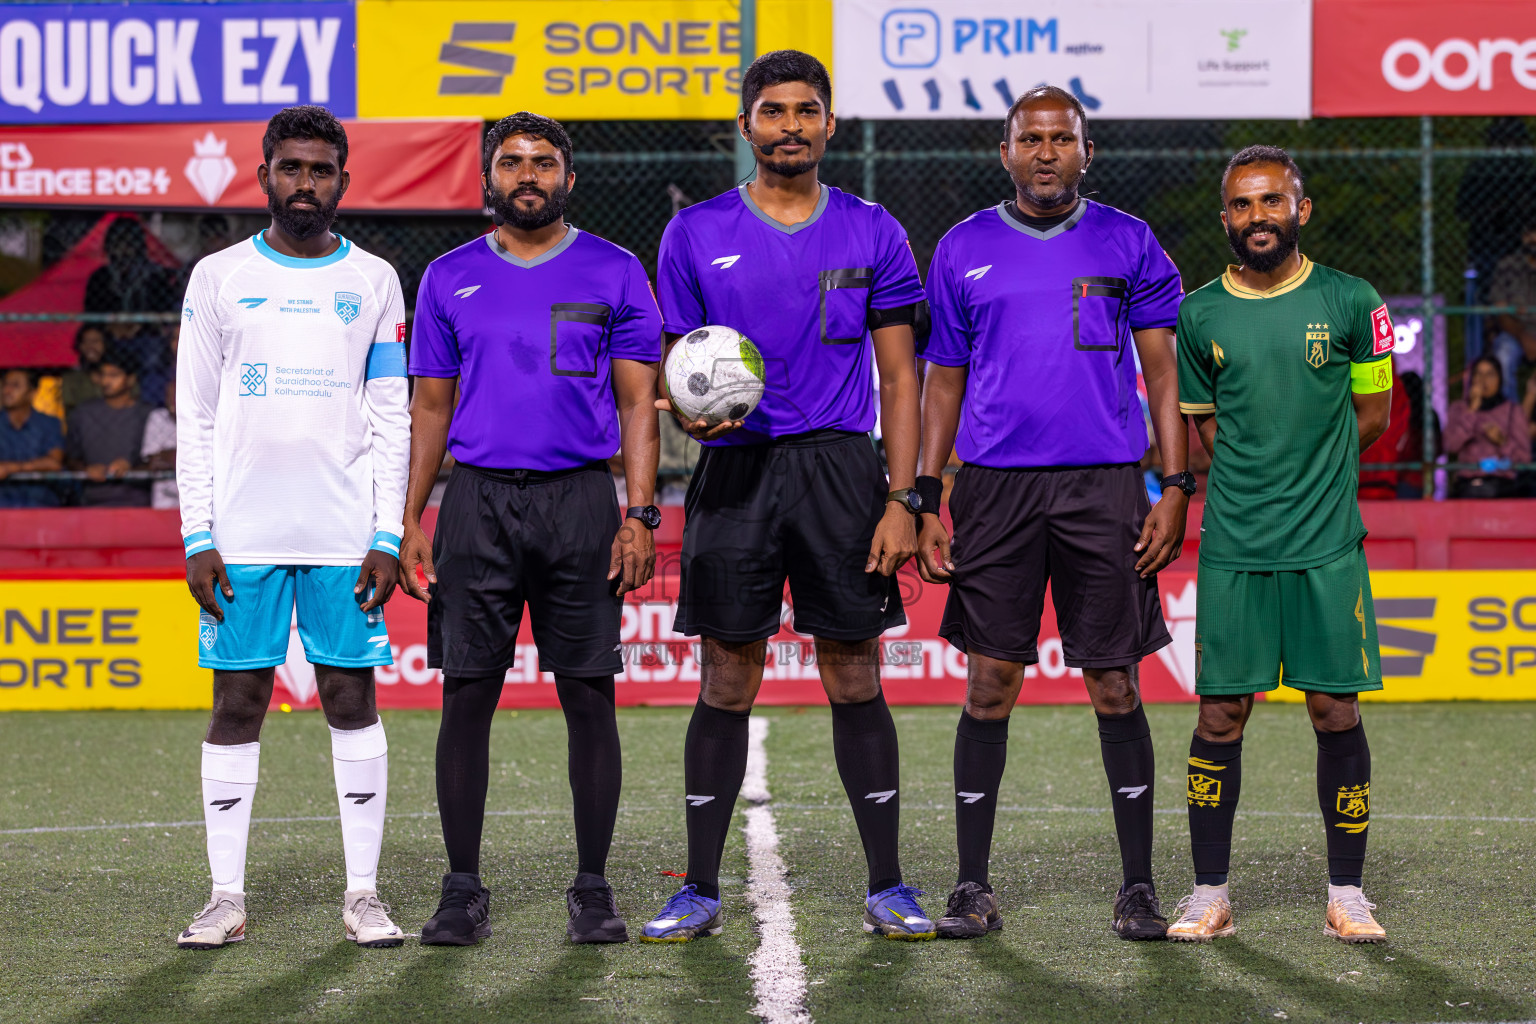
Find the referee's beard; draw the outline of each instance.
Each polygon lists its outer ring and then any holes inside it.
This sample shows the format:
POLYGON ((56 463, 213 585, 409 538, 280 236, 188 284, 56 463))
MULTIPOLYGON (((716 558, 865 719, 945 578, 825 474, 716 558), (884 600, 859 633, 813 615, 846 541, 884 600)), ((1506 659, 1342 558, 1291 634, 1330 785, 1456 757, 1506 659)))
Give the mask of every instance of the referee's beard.
POLYGON ((1078 189, 1087 170, 1081 170, 1069 179, 1057 169, 1059 186, 1053 192, 1042 192, 1031 184, 1027 173, 1023 181, 1016 177, 1013 180, 1019 195, 1035 207, 1042 210, 1051 210, 1074 204, 1078 198, 1078 189))
POLYGON ((532 185, 521 186, 510 193, 496 190, 493 185, 488 189, 492 210, 499 221, 519 230, 532 231, 548 226, 563 216, 568 206, 569 190, 563 182, 548 193, 532 185), (519 194, 527 195, 531 194, 543 197, 543 204, 531 210, 526 210, 515 202, 519 194))

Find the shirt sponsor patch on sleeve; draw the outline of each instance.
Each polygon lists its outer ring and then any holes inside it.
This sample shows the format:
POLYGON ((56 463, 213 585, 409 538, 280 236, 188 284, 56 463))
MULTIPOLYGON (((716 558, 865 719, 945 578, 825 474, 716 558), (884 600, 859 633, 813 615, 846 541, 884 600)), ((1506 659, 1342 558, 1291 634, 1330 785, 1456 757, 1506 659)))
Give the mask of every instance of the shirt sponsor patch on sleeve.
POLYGON ((1391 352, 1394 346, 1394 329, 1389 314, 1387 306, 1384 304, 1372 312, 1371 317, 1373 333, 1373 355, 1380 355, 1391 352))
POLYGON ((406 323, 402 322, 396 325, 397 342, 405 343, 406 337, 406 323))

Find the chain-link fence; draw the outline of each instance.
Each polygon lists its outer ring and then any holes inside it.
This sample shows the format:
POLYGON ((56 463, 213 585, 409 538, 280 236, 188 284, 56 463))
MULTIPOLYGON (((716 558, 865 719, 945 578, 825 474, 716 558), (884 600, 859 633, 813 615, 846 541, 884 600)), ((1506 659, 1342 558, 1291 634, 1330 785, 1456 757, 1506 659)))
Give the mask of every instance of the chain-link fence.
MULTIPOLYGON (((1219 176, 1230 152, 1257 141, 1285 146, 1303 167, 1315 213, 1302 234, 1303 250, 1314 260, 1365 278, 1389 299, 1402 341, 1418 344, 1422 369, 1404 376, 1402 390, 1412 398, 1409 439, 1379 470, 1400 475, 1403 495, 1419 487, 1444 492, 1457 471, 1529 472, 1530 451, 1498 464, 1458 462, 1458 451, 1441 451, 1440 426, 1462 394, 1469 361, 1484 353, 1497 356, 1508 400, 1530 414, 1536 398, 1530 371, 1536 348, 1536 232, 1536 118, 1356 118, 1306 121, 1097 122, 1090 125, 1097 152, 1083 189, 1088 196, 1146 219, 1193 289, 1217 276, 1232 259, 1219 220, 1219 176), (1446 358, 1436 361, 1431 335, 1438 329, 1446 358)), ((735 183, 735 125, 730 122, 609 122, 570 123, 578 179, 568 215, 573 222, 632 250, 653 274, 660 233, 679 208, 722 192, 735 183)), ((907 229, 921 270, 925 271, 936 242, 954 222, 1013 193, 997 152, 1001 126, 988 121, 841 121, 822 168, 823 181, 885 205, 907 229)), ((337 230, 396 265, 408 300, 430 260, 487 229, 482 216, 344 215, 337 230)), ((70 251, 101 219, 102 211, 0 211, 0 292, 13 292, 70 251)), ((178 264, 166 280, 180 283, 196 257, 262 227, 265 216, 170 212, 143 214, 143 224, 178 264)), ((123 312, 168 325, 145 332, 171 332, 179 296, 123 312)), ((683 440, 673 437, 667 464, 676 473, 691 463, 683 440)), ((39 315, 0 312, 0 327, 39 315)), ((60 308, 43 314, 66 320, 80 311, 60 308)), ((115 319, 109 311, 76 319, 115 319)))

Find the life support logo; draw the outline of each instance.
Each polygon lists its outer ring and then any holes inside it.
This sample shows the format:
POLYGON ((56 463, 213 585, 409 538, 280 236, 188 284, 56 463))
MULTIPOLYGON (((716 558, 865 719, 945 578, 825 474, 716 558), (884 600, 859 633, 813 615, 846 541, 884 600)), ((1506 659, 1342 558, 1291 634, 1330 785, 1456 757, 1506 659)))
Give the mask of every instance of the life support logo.
POLYGON ((350 324, 360 316, 362 298, 358 293, 344 292, 336 292, 335 297, 335 311, 339 318, 346 324, 350 324))

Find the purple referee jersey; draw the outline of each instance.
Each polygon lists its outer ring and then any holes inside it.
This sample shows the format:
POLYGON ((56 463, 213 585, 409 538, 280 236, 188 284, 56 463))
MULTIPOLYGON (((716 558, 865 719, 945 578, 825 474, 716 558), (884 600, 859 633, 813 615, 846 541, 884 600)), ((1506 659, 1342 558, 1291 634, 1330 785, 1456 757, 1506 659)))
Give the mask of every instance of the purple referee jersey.
POLYGON ((1179 273, 1145 222, 1102 204, 1081 200, 1068 220, 1043 232, 1022 224, 1001 206, 977 212, 951 229, 938 244, 927 280, 933 331, 922 357, 940 365, 969 367, 956 447, 961 460, 998 469, 1136 463, 1149 446, 1137 392, 1132 331, 1175 327, 1182 290, 1179 273))
POLYGON ((743 427, 710 445, 749 445, 812 430, 870 431, 875 421, 872 349, 867 325, 871 311, 896 309, 922 302, 924 294, 905 231, 884 208, 822 184, 820 201, 807 221, 784 226, 761 211, 743 186, 680 211, 668 225, 660 245, 657 285, 666 333, 683 334, 706 325, 732 326, 754 342, 764 357, 766 393, 743 427))
POLYGON ((645 273, 635 256, 615 244, 570 226, 560 244, 530 261, 504 251, 492 232, 434 259, 421 280, 412 331, 409 370, 414 376, 459 378, 461 398, 452 418, 447 446, 456 460, 484 468, 556 471, 610 458, 619 448, 620 438, 610 359, 658 362, 661 352, 661 319, 645 273))

